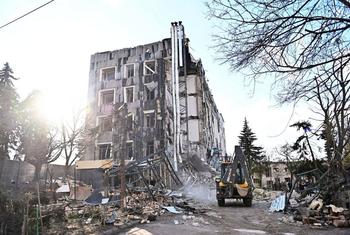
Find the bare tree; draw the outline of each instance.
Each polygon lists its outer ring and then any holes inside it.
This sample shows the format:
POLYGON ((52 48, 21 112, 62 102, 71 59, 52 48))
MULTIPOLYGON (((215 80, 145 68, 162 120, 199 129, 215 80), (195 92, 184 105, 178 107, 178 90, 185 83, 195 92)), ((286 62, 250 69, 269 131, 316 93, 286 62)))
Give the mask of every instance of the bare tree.
POLYGON ((327 75, 327 79, 323 79, 320 75, 314 78, 315 89, 307 95, 308 100, 312 101, 316 104, 314 110, 321 117, 322 123, 321 127, 322 129, 322 137, 325 141, 325 148, 329 164, 341 163, 341 160, 350 153, 347 147, 350 143, 350 81, 349 66, 347 61, 340 60, 335 62, 333 67, 332 65, 332 70, 324 69, 324 73, 327 75))
POLYGON ((327 153, 330 158, 333 150, 336 155, 334 159, 340 160, 345 156, 344 147, 349 143, 349 89, 350 85, 348 80, 350 56, 350 0, 268 0, 264 1, 254 0, 213 0, 207 3, 210 18, 220 24, 218 33, 214 36, 216 49, 219 53, 219 59, 224 63, 229 63, 232 69, 240 69, 247 68, 251 69, 253 78, 267 73, 276 75, 275 84, 278 89, 278 101, 282 103, 289 102, 297 102, 303 99, 309 102, 313 102, 314 108, 322 117, 321 121, 324 128, 324 137, 326 137, 327 153))
MULTIPOLYGON (((349 134, 350 122, 349 117, 350 107, 349 100, 350 85, 349 81, 350 43, 350 0, 344 0, 240 0, 212 0, 207 4, 209 11, 209 17, 219 25, 217 34, 214 36, 216 48, 219 54, 219 60, 224 63, 228 63, 232 69, 250 69, 253 81, 263 75, 271 74, 275 75, 274 86, 278 91, 277 99, 280 103, 295 102, 302 100, 308 101, 315 112, 321 116, 321 122, 322 136, 325 140, 325 146, 329 167, 328 171, 342 180, 338 169, 342 169, 341 160, 349 154, 348 149, 350 138, 349 134)), ((336 188, 327 188, 325 193, 332 195, 336 188)), ((328 181, 332 183, 333 177, 328 176, 328 181)), ((338 186, 342 185, 333 183, 338 186)))
POLYGON ((215 36, 217 50, 221 54, 220 59, 224 62, 228 62, 233 69, 249 67, 257 74, 267 72, 282 73, 305 74, 312 69, 322 65, 332 64, 333 62, 341 59, 345 60, 350 58, 349 46, 350 40, 348 33, 350 26, 350 2, 346 0, 268 0, 264 1, 256 0, 213 0, 208 3, 209 17, 220 24, 219 31, 215 36), (347 53, 338 54, 339 47, 347 53))
POLYGON ((293 149, 291 145, 287 143, 285 144, 274 149, 274 150, 278 155, 282 157, 282 161, 285 161, 288 169, 291 174, 290 179, 293 180, 293 174, 295 173, 297 166, 296 162, 299 160, 297 156, 296 158, 293 154, 293 149))
POLYGON ((62 124, 61 130, 62 138, 61 140, 63 152, 62 156, 65 161, 65 175, 67 176, 69 172, 69 167, 84 154, 87 145, 88 137, 87 131, 83 122, 80 113, 73 115, 73 120, 71 124, 62 124))

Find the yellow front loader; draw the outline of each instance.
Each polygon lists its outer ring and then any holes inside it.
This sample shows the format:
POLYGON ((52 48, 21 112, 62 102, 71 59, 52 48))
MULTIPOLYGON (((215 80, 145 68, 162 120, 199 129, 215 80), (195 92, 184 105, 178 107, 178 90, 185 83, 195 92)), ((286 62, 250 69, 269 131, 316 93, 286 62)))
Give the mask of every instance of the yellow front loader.
POLYGON ((249 207, 252 205, 253 195, 253 191, 254 187, 247 167, 246 159, 243 153, 241 148, 239 146, 235 146, 235 154, 232 160, 223 160, 221 163, 221 176, 215 179, 216 185, 216 195, 219 206, 225 206, 225 199, 239 199, 243 200, 244 205, 249 207))

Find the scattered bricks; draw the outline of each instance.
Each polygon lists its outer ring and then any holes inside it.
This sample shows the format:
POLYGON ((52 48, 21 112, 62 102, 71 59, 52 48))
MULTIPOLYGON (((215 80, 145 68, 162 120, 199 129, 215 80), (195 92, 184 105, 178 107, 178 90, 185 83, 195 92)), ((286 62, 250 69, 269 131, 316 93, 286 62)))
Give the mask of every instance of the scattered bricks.
POLYGON ((140 222, 141 224, 150 223, 150 221, 146 219, 142 219, 140 222))
POLYGON ((320 211, 323 206, 323 200, 321 199, 316 200, 312 201, 308 208, 312 210, 315 210, 320 211))
POLYGON ((326 214, 325 219, 331 221, 335 220, 339 220, 341 218, 338 216, 327 215, 326 214))
POLYGON ((334 220, 333 223, 334 226, 337 227, 348 227, 349 225, 349 221, 347 220, 334 220))
POLYGON ((306 215, 310 217, 319 216, 320 214, 320 212, 316 210, 310 209, 308 209, 306 213, 306 215))
POLYGON ((321 222, 313 217, 304 216, 302 221, 303 221, 304 224, 309 224, 317 223, 321 222))
POLYGON ((323 214, 330 214, 330 212, 329 208, 325 207, 324 207, 322 211, 323 214))
POLYGON ((345 210, 343 213, 343 214, 348 221, 350 218, 350 211, 349 210, 345 210))
POLYGON ((293 219, 296 221, 302 221, 303 218, 302 217, 300 214, 295 214, 297 215, 294 215, 293 219))
POLYGON ((124 223, 120 221, 116 222, 115 221, 114 226, 115 226, 119 227, 123 225, 124 225, 124 223))
POLYGON ((158 216, 154 215, 150 214, 151 215, 148 215, 147 219, 150 221, 155 221, 157 217, 158 216))
POLYGON ((303 224, 310 224, 309 217, 305 216, 303 216, 302 219, 303 224))
POLYGON ((141 217, 136 215, 127 215, 127 218, 131 220, 141 220, 141 217))

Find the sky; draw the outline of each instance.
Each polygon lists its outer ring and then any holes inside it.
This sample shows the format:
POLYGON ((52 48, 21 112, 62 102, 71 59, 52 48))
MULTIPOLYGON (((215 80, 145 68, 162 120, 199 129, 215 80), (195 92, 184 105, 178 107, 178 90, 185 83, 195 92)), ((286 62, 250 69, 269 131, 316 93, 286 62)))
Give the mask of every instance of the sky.
MULTIPOLYGON (((56 0, 41 9, 5 27, 0 30, 0 65, 8 61, 16 76, 20 78, 15 84, 22 99, 35 89, 41 90, 46 98, 43 104, 43 113, 52 120, 60 118, 67 118, 71 112, 83 108, 86 102, 89 73, 90 56, 97 52, 108 51, 155 42, 170 37, 170 23, 174 21, 182 21, 185 28, 186 35, 190 40, 191 52, 197 60, 201 58, 206 72, 207 78, 216 103, 225 120, 226 138, 228 153, 232 153, 243 125, 243 121, 246 116, 250 126, 258 138, 257 145, 261 145, 270 153, 277 146, 294 142, 299 134, 294 128, 287 127, 295 121, 305 120, 310 112, 303 104, 294 108, 290 106, 277 107, 268 80, 257 84, 254 92, 252 87, 247 84, 244 74, 238 71, 230 71, 227 65, 223 65, 216 61, 217 56, 213 47, 212 35, 216 30, 207 16, 207 10, 202 0, 178 0, 174 1, 154 0, 101 0, 97 1, 87 0, 56 0)), ((0 26, 29 11, 47 2, 47 0, 1 0, 0 5, 0 26)))

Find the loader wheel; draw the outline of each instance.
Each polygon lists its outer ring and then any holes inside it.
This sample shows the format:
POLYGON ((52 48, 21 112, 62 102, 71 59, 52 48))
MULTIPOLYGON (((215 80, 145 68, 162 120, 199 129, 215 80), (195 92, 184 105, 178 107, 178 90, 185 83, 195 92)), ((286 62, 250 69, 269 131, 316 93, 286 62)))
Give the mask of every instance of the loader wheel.
POLYGON ((220 199, 216 200, 218 201, 218 206, 221 207, 225 206, 225 199, 220 199))
POLYGON ((243 202, 244 206, 249 207, 253 206, 252 205, 252 198, 243 198, 243 202))

